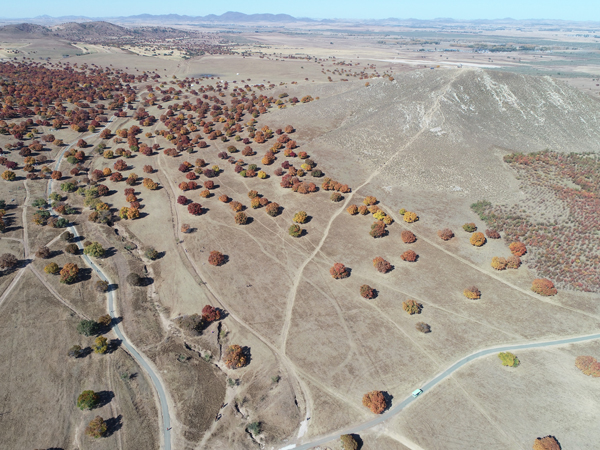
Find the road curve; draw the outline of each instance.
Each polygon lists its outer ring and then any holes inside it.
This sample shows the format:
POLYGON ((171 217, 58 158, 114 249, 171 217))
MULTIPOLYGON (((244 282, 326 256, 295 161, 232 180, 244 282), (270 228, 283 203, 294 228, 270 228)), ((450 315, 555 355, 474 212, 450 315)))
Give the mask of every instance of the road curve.
POLYGON ((485 349, 471 354, 461 359, 422 386, 423 393, 418 397, 409 396, 385 413, 365 423, 348 428, 299 446, 295 444, 280 447, 281 450, 307 450, 339 438, 342 434, 348 434, 359 433, 365 430, 380 424, 401 412, 407 406, 420 398, 433 388, 469 362, 498 352, 513 351, 548 347, 583 342, 598 339, 600 339, 600 333, 556 340, 521 344, 509 345, 485 349))
MULTIPOLYGON (((116 320, 113 320, 113 330, 122 344, 136 361, 139 365, 149 376, 156 390, 158 396, 161 409, 162 422, 163 426, 160 433, 163 437, 162 450, 171 450, 170 421, 170 415, 168 407, 167 396, 161 380, 146 359, 135 347, 128 339, 121 329, 116 320)), ((112 284, 110 280, 100 268, 86 255, 82 253, 82 258, 91 269, 98 275, 100 279, 107 282, 111 286, 112 284)), ((109 314, 113 319, 117 319, 114 295, 112 289, 107 292, 109 314)), ((63 149, 63 151, 56 157, 55 170, 58 170, 64 153, 75 144, 71 144, 63 149)), ((73 224, 66 228, 76 237, 79 237, 77 230, 73 224)), ((48 198, 52 191, 52 179, 50 179, 48 185, 47 194, 48 198)), ((83 245, 81 241, 77 241, 78 247, 83 251, 83 245)), ((50 210, 50 214, 57 215, 54 211, 50 210)), ((108 121, 112 122, 114 116, 108 121)))

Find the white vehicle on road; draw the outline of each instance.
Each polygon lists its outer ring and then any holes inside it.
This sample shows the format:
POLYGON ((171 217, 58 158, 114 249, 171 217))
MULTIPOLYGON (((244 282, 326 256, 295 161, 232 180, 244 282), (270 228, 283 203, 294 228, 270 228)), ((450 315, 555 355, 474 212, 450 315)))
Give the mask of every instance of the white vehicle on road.
POLYGON ((414 391, 413 391, 411 395, 416 398, 417 397, 424 392, 423 391, 422 389, 418 389, 414 391))

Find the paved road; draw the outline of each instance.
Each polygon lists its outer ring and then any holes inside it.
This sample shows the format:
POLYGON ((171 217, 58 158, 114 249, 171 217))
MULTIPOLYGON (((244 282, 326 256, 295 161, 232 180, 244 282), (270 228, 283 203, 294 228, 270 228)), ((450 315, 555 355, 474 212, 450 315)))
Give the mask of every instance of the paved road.
POLYGON ((293 444, 281 447, 281 450, 307 450, 339 438, 343 434, 348 434, 359 433, 365 430, 380 424, 399 413, 412 402, 416 401, 437 385, 469 362, 482 357, 501 352, 540 348, 583 342, 591 340, 600 339, 600 334, 582 336, 550 341, 511 345, 486 349, 476 352, 463 358, 438 375, 421 387, 423 394, 416 398, 409 396, 385 413, 367 422, 335 433, 305 444, 297 446, 293 444))
MULTIPOLYGON (((163 425, 162 430, 164 441, 162 448, 165 450, 171 450, 171 433, 167 430, 171 427, 170 422, 170 415, 165 391, 161 381, 144 357, 139 353, 120 328, 119 324, 114 322, 113 330, 122 344, 133 357, 144 371, 149 375, 159 397, 163 425)), ((82 253, 82 257, 87 264, 94 270, 101 280, 105 281, 111 285, 111 282, 99 266, 98 266, 86 255, 82 253)), ((115 297, 113 291, 107 292, 109 313, 113 320, 117 318, 114 301, 115 297)), ((63 151, 56 157, 55 170, 59 170, 60 164, 66 151, 70 149, 74 144, 72 144, 63 149, 63 151)), ((75 237, 79 237, 77 230, 74 226, 69 226, 68 229, 75 237)), ((52 191, 52 180, 49 180, 47 195, 49 196, 52 191)), ((82 242, 78 240, 77 245, 82 251, 83 247, 82 242)), ((50 210, 51 214, 55 215, 54 211, 50 210)), ((109 122, 112 122, 112 117, 109 122)))

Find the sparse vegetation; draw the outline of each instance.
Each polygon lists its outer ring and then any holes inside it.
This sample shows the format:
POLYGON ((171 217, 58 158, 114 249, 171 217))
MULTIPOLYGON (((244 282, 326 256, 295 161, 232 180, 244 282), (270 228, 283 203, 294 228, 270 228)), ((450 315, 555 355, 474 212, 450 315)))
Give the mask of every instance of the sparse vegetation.
POLYGON ((516 367, 518 366, 520 362, 518 358, 513 354, 509 352, 502 352, 498 354, 498 356, 502 362, 502 365, 512 367, 516 367))

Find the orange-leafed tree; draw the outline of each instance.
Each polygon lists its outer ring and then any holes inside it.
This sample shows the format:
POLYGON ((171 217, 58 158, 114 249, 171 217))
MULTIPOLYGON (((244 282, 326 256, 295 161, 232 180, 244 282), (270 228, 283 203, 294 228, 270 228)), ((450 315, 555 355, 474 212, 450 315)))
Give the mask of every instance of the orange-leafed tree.
POLYGON ((556 294, 557 290, 554 285, 552 281, 544 278, 545 279, 537 279, 533 280, 531 289, 536 293, 543 296, 552 296, 556 294))
POLYGON ((492 258, 491 265, 494 269, 499 270, 505 270, 507 267, 508 263, 506 259, 502 257, 498 257, 496 256, 492 258))
POLYGON ((404 252, 400 257, 403 261, 411 262, 415 262, 417 260, 418 256, 413 250, 408 250, 404 252))
POLYGON ((590 356, 578 356, 575 361, 576 367, 580 370, 586 375, 594 377, 600 377, 600 363, 594 357, 590 356))
POLYGON ((349 271, 344 264, 340 263, 335 263, 330 269, 330 273, 333 278, 336 279, 340 279, 347 278, 349 275, 349 271))
POLYGON ((546 436, 544 437, 538 437, 534 442, 533 446, 533 450, 561 450, 561 447, 557 439, 553 436, 546 436))
POLYGON ((373 413, 377 414, 381 414, 386 409, 387 405, 385 397, 381 391, 371 391, 363 396, 363 400, 362 401, 363 405, 370 409, 373 413))
POLYGON ((479 289, 475 286, 470 286, 463 291, 464 296, 470 299, 478 299, 481 297, 481 293, 479 289))
POLYGON ((387 273, 392 270, 392 265, 382 257, 376 257, 373 261, 373 266, 381 273, 387 273))
POLYGON ((375 298, 376 294, 375 290, 368 285, 364 284, 366 285, 361 285, 359 290, 362 297, 367 299, 371 299, 375 298))
POLYGON ((520 242, 514 242, 509 245, 509 247, 510 251, 516 256, 520 257, 524 255, 527 251, 527 249, 524 243, 520 242))
POLYGON ((439 230, 437 233, 440 238, 445 241, 447 241, 454 237, 454 233, 450 229, 446 228, 442 230, 439 230))
POLYGON ((223 361, 226 366, 230 369, 235 369, 243 367, 247 364, 247 358, 244 352, 242 347, 238 345, 229 345, 225 351, 223 357, 223 361))
POLYGON ((423 306, 416 301, 411 299, 408 300, 403 302, 403 308, 407 313, 411 315, 416 314, 420 314, 423 306))
POLYGON ((470 239, 470 243, 474 246, 479 247, 483 246, 486 242, 486 239, 484 234, 480 232, 475 232, 471 235, 470 239))
POLYGON ((407 230, 403 230, 401 233, 401 238, 404 243, 414 243, 416 240, 416 236, 411 231, 407 230))
POLYGON ((209 264, 216 266, 220 266, 225 263, 225 255, 217 251, 211 251, 208 260, 209 264))

